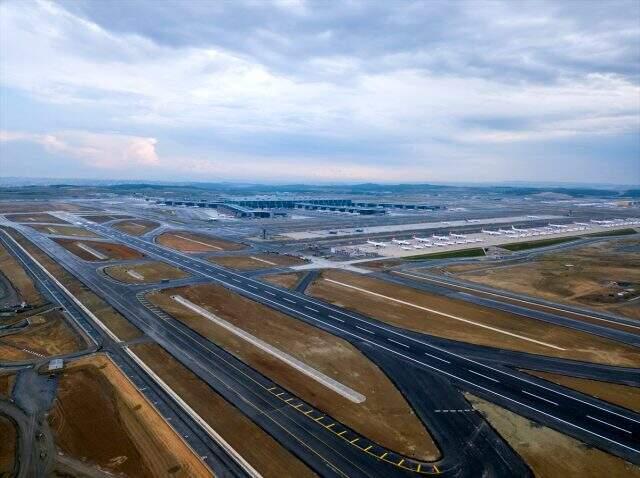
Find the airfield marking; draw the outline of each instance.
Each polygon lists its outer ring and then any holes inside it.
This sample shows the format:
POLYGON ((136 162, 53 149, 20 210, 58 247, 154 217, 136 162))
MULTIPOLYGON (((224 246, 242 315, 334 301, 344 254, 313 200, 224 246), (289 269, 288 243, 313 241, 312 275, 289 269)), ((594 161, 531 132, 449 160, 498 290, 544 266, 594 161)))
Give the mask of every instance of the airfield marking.
POLYGON ((362 288, 330 279, 325 278, 323 280, 362 292, 399 303, 405 305, 443 316, 451 319, 463 322, 487 329, 510 336, 541 345, 559 350, 566 350, 566 349, 558 346, 527 337, 473 321, 432 309, 415 304, 367 290, 362 288))
POLYGON ((543 401, 550 403, 556 406, 558 406, 558 403, 537 395, 532 393, 525 390, 520 390, 524 393, 531 396, 543 401))
POLYGON ((224 250, 223 248, 210 244, 203 242, 195 240, 179 235, 176 234, 175 237, 177 237, 187 241, 197 243, 203 245, 222 251, 224 250))
POLYGON ((270 261, 253 256, 250 256, 250 260, 251 259, 265 263, 271 265, 276 266, 279 265, 275 263, 270 261))
POLYGON ((602 420, 589 415, 586 415, 587 418, 591 419, 609 426, 620 430, 629 434, 632 434, 632 432, 630 431, 602 420))

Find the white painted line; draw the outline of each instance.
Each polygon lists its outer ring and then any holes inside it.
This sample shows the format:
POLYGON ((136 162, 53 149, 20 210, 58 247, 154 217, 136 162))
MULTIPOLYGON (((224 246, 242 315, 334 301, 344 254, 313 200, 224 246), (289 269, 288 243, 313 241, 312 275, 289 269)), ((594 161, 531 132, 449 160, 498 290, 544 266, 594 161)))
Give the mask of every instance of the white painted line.
POLYGON ((144 362, 132 351, 128 347, 124 347, 125 352, 167 393, 175 402, 205 430, 207 434, 227 452, 238 464, 242 468, 253 478, 262 478, 262 475, 256 470, 225 440, 172 389, 144 362))
POLYGON ((127 274, 136 279, 142 281, 144 280, 144 276, 137 272, 132 270, 127 270, 127 274))
POLYGON ((323 280, 333 283, 365 293, 379 297, 422 310, 449 318, 455 320, 470 324, 510 336, 541 345, 559 350, 567 350, 561 347, 524 336, 510 332, 494 327, 483 324, 467 319, 442 312, 415 304, 391 297, 380 294, 355 286, 330 279, 324 278, 323 280))
POLYGON ((596 421, 604 424, 622 431, 628 433, 628 434, 632 434, 632 432, 630 431, 602 420, 589 415, 586 415, 586 417, 596 421))
POLYGON ((87 245, 81 242, 76 242, 79 248, 80 248, 84 250, 100 260, 108 260, 109 258, 103 254, 99 252, 87 245))
POLYGON ((534 397, 540 400, 553 404, 553 405, 558 406, 558 403, 552 401, 532 393, 525 390, 521 390, 522 392, 526 394, 534 397))
POLYGON ((375 332, 372 331, 362 327, 356 325, 355 327, 358 329, 373 335, 375 335, 375 332))
POLYGON ((394 343, 404 347, 406 348, 410 348, 410 346, 406 344, 395 340, 390 338, 387 339, 387 340, 394 343))
POLYGON ((480 373, 475 371, 471 369, 467 369, 469 372, 482 377, 491 381, 496 382, 494 383, 499 383, 499 380, 496 379, 480 373))
POLYGON ((270 261, 253 256, 250 256, 250 260, 251 259, 265 263, 271 265, 276 266, 279 265, 275 263, 270 261))
POLYGON ((289 299, 285 297, 283 297, 283 301, 284 300, 291 303, 295 304, 296 302, 293 300, 289 299))
POLYGON ((640 326, 623 323, 621 322, 594 316, 581 312, 577 312, 531 301, 511 297, 506 295, 489 292, 479 289, 460 285, 449 282, 413 274, 402 272, 392 271, 396 274, 420 279, 425 281, 429 281, 446 285, 453 288, 458 288, 473 291, 477 293, 490 295, 508 300, 520 302, 531 305, 542 307, 592 319, 612 323, 626 327, 640 329, 640 326))
POLYGON ((210 244, 192 239, 179 235, 175 234, 174 237, 177 237, 184 240, 191 242, 196 243, 207 246, 220 251, 224 250, 223 248, 210 244))
POLYGON ((269 291, 264 291, 265 293, 275 297, 276 295, 276 294, 269 291))
POLYGON ((424 355, 428 356, 435 359, 443 362, 448 364, 452 363, 449 361, 434 355, 424 352, 424 355))
POLYGON ((318 311, 319 313, 319 310, 305 305, 304 307, 307 309, 317 313, 318 311))
POLYGON ((285 363, 347 399, 355 403, 361 403, 365 401, 366 397, 358 392, 326 375, 318 370, 251 334, 212 313, 206 309, 197 305, 190 301, 178 295, 171 297, 177 302, 194 312, 204 317, 244 340, 285 363))
POLYGON ((250 284, 247 284, 247 286, 253 289, 257 289, 255 290, 259 289, 255 286, 250 284))
POLYGON ((329 317, 340 322, 344 323, 345 321, 342 319, 332 315, 329 315, 329 317))

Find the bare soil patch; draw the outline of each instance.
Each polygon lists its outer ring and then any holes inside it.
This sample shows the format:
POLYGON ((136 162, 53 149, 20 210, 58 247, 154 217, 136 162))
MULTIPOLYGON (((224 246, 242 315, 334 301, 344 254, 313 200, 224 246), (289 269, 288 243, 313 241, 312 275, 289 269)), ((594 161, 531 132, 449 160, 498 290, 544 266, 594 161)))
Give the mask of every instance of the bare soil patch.
POLYGON ((399 453, 429 461, 438 457, 438 450, 425 428, 404 398, 382 371, 353 346, 344 340, 229 291, 223 287, 207 284, 165 290, 148 295, 149 300, 199 333, 222 347, 314 406, 370 439, 399 453), (355 403, 303 374, 287 364, 174 301, 171 295, 179 295, 207 309, 225 320, 287 353, 343 384, 366 396, 363 403, 355 403))
POLYGON ((156 242, 161 245, 183 252, 202 252, 231 251, 245 249, 246 245, 226 240, 205 234, 180 231, 174 232, 168 232, 161 234, 156 238, 156 242))
POLYGON ((323 271, 321 275, 307 290, 308 294, 388 323, 411 330, 449 339, 543 355, 615 365, 638 367, 640 363, 640 353, 639 349, 586 333, 501 311, 413 289, 370 277, 337 270, 323 271), (457 319, 389 300, 386 296, 438 312, 455 316, 457 319), (385 296, 381 297, 330 282, 330 279, 385 296))
POLYGON ((299 265, 308 263, 307 261, 298 257, 288 255, 274 254, 266 254, 261 254, 237 256, 221 256, 208 258, 210 261, 222 266, 234 269, 243 270, 251 270, 266 269, 276 267, 299 265))
POLYGON ((0 477, 9 477, 14 476, 14 470, 16 463, 17 441, 17 430, 13 422, 3 415, 0 415, 0 477))
POLYGON ((108 258, 107 260, 133 260, 145 257, 142 253, 122 244, 97 241, 80 241, 69 239, 53 239, 60 245, 82 259, 88 261, 103 261, 99 257, 84 249, 79 245, 83 244, 91 249, 108 258))
POLYGON ((60 379, 57 397, 49 417, 49 421, 58 447, 64 454, 91 464, 104 471, 138 477, 198 477, 211 476, 211 472, 200 460, 110 359, 100 353, 68 364, 60 379))
POLYGON ((447 267, 446 271, 463 279, 499 288, 546 299, 608 311, 628 317, 640 320, 640 300, 633 300, 640 295, 640 240, 635 238, 612 240, 559 252, 542 254, 527 262, 505 267, 496 267, 494 263, 460 265, 447 267))
POLYGON ((640 414, 640 388, 624 385, 575 377, 553 373, 537 371, 522 370, 527 373, 549 381, 575 390, 634 411, 640 414))
POLYGON ((35 224, 30 226, 42 233, 50 235, 76 236, 79 237, 90 237, 95 238, 100 237, 89 230, 83 228, 74 226, 54 225, 43 225, 35 224))
POLYGON ((95 315, 119 338, 126 341, 140 337, 142 333, 124 317, 90 290, 81 282, 71 275, 61 266, 27 240, 20 234, 13 230, 8 230, 11 236, 17 241, 32 255, 77 298, 86 307, 95 315))
POLYGON ((140 344, 131 348, 137 355, 219 434, 265 478, 291 476, 303 478, 316 476, 309 468, 241 412, 217 393, 157 344, 140 344))
POLYGON ((7 219, 14 222, 23 223, 44 223, 65 224, 69 224, 68 222, 61 219, 57 217, 47 213, 27 213, 25 214, 16 214, 6 215, 7 219))
POLYGON ((126 266, 122 265, 106 267, 104 272, 116 280, 126 283, 154 283, 166 280, 181 279, 189 276, 189 274, 177 268, 160 261, 152 261, 143 263, 126 266), (143 278, 139 279, 136 274, 143 278), (133 275, 128 273, 133 271, 133 275))
POLYGON ((505 409, 471 395, 465 394, 472 406, 483 414, 491 425, 525 461, 537 478, 552 478, 563 477, 568 478, 605 477, 627 478, 640 477, 640 467, 597 449, 589 447, 581 442, 547 427, 541 426, 527 419, 505 409))
POLYGON ((144 219, 135 219, 133 220, 128 220, 116 223, 112 227, 128 234, 138 236, 142 235, 160 226, 158 222, 153 221, 144 219))
POLYGON ((295 272, 291 273, 273 274, 263 276, 260 278, 262 281, 270 283, 274 285, 288 289, 292 289, 296 287, 299 282, 301 281, 305 274, 304 272, 295 272))
POLYGON ((9 281, 20 297, 26 303, 35 307, 47 303, 35 286, 30 276, 25 271, 21 264, 0 244, 0 270, 9 281))
POLYGON ((44 314, 33 316, 28 319, 29 323, 27 327, 16 333, 0 337, 0 360, 5 361, 34 359, 70 353, 82 350, 86 347, 86 343, 80 335, 75 331, 61 312, 57 310, 53 310, 44 314))

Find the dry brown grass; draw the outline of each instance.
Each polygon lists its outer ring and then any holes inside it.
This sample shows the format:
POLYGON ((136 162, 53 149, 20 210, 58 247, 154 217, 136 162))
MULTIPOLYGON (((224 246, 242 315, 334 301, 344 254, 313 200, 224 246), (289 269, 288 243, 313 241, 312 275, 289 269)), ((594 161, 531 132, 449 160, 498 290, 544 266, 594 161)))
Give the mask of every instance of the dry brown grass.
POLYGON ((29 317, 29 326, 17 333, 0 337, 0 360, 5 361, 32 359, 38 359, 40 355, 47 357, 75 352, 82 350, 86 347, 85 341, 67 322, 67 320, 59 310, 53 310, 44 314, 29 317))
POLYGON ((241 412, 212 389, 203 381, 177 361, 157 344, 142 344, 132 347, 133 351, 199 415, 265 478, 277 478, 288 476, 303 478, 316 476, 307 466, 241 412))
POLYGON ((9 398, 12 392, 16 377, 15 373, 0 373, 0 397, 9 398))
POLYGON ((40 212, 54 210, 74 212, 81 211, 92 211, 94 209, 76 205, 77 204, 53 201, 0 201, 0 214, 9 213, 25 213, 40 212))
POLYGON ((23 301, 30 305, 35 306, 43 305, 46 301, 36 288, 30 276, 25 271, 19 262, 0 244, 0 270, 11 283, 23 301))
POLYGON ((96 223, 102 223, 114 220, 121 219, 130 219, 134 217, 127 215, 118 215, 98 214, 95 215, 84 215, 83 218, 96 223))
POLYGON ((74 226, 54 225, 44 225, 34 224, 29 226, 43 234, 52 235, 59 235, 68 236, 85 237, 98 238, 99 236, 88 230, 83 228, 74 226))
POLYGON ((274 285, 288 289, 292 289, 296 287, 299 282, 301 281, 305 274, 306 273, 300 272, 295 272, 293 273, 289 273, 273 274, 261 276, 260 280, 267 282, 274 285))
POLYGON ((128 220, 116 223, 112 227, 128 234, 138 236, 142 235, 160 226, 158 222, 153 221, 144 219, 135 219, 133 220, 128 220))
POLYGON ((231 251, 245 249, 245 245, 229 241, 205 234, 193 233, 182 231, 168 232, 161 234, 156 238, 156 242, 161 245, 183 252, 204 252, 231 251))
POLYGON ((35 222, 62 224, 69 224, 68 222, 47 213, 34 213, 30 214, 16 214, 6 215, 7 219, 14 222, 23 223, 31 223, 35 222))
POLYGON ((145 257, 142 253, 122 244, 97 241, 80 241, 69 239, 53 239, 60 245, 82 259, 88 261, 100 261, 102 260, 79 246, 79 244, 83 244, 109 258, 106 260, 133 260, 145 257))
POLYGON ((1 414, 0 417, 0 477, 8 477, 15 476, 13 472, 16 464, 17 440, 18 438, 16 428, 13 422, 1 414))
POLYGON ((199 477, 212 476, 210 471, 175 432, 120 370, 107 356, 99 354, 68 363, 60 378, 57 397, 49 417, 49 421, 58 447, 64 454, 90 463, 108 472, 143 478, 148 477, 199 477))
POLYGON ((9 230, 10 234, 77 298, 82 303, 108 327, 116 336, 122 340, 132 340, 141 336, 142 334, 137 328, 105 302, 92 292, 82 283, 70 274, 39 249, 28 241, 20 234, 13 230, 9 230))
POLYGON ((418 459, 433 460, 439 455, 438 449, 408 403, 382 371, 347 341, 233 293, 222 287, 208 284, 164 290, 147 296, 152 302, 200 334, 219 345, 304 400, 370 439, 387 448, 418 459), (366 396, 364 403, 354 403, 277 359, 174 301, 171 296, 177 294, 205 308, 243 330, 292 355, 303 362, 366 396))
POLYGON ((525 372, 538 377, 575 390, 629 409, 634 411, 640 413, 640 388, 624 385, 563 375, 553 373, 536 371, 522 370, 525 372))
POLYGON ((241 270, 254 270, 305 264, 307 261, 298 257, 286 255, 274 254, 268 254, 256 254, 251 256, 247 255, 239 256, 221 256, 209 258, 209 261, 225 267, 241 270))
POLYGON ((615 365, 638 367, 640 363, 640 349, 593 335, 521 316, 418 290, 362 275, 342 271, 330 270, 322 273, 319 279, 313 282, 307 290, 308 294, 397 326, 411 330, 449 339, 543 355, 615 365), (334 280, 434 310, 566 349, 560 350, 501 333, 372 295, 329 282, 325 278, 334 280))
POLYGON ((106 267, 103 271, 113 278, 121 282, 128 283, 152 283, 159 282, 164 279, 168 280, 184 278, 190 276, 186 272, 160 261, 152 261, 143 263, 126 266, 121 265, 106 267), (141 275, 144 279, 140 280, 126 272, 131 271, 141 275))
POLYGON ((597 449, 589 447, 577 440, 546 427, 538 425, 512 412, 466 393, 467 398, 474 408, 482 412, 492 426, 524 460, 537 478, 577 478, 598 477, 625 478, 640 477, 640 467, 597 449))
POLYGON ((604 310, 640 320, 640 303, 627 303, 615 294, 622 289, 611 284, 618 281, 631 283, 637 291, 640 287, 640 239, 633 238, 612 240, 559 252, 543 254, 526 263, 496 268, 493 263, 450 266, 446 270, 460 278, 502 289, 509 290, 545 299, 604 310), (636 252, 624 251, 635 248, 636 252))

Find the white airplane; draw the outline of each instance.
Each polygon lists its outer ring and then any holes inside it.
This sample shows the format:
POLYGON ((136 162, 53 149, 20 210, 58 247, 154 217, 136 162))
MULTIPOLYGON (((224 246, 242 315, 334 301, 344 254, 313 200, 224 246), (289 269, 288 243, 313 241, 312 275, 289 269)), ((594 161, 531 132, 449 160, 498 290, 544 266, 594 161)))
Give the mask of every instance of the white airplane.
POLYGON ((430 243, 431 241, 431 239, 427 238, 423 238, 415 236, 414 235, 413 239, 419 242, 426 243, 430 243))
POLYGON ((426 243, 422 246, 428 248, 434 247, 434 244, 428 243, 426 243))
POLYGON ((527 215, 527 218, 534 219, 539 219, 539 217, 535 215, 527 215))
POLYGON ((524 229, 514 228, 516 227, 512 225, 511 229, 514 231, 519 232, 528 232, 528 230, 524 229))
POLYGON ((493 235, 500 235, 503 233, 499 231, 487 230, 482 229, 481 232, 486 234, 493 235))
POLYGON ((588 227, 589 225, 589 223, 574 222, 574 224, 580 226, 584 226, 588 227))
POLYGON ((422 245, 414 245, 413 248, 416 249, 422 249, 425 247, 422 245))
POLYGON ((553 228, 560 229, 564 229, 568 227, 569 226, 563 225, 553 224, 549 223, 548 226, 553 228))
POLYGON ((460 234, 450 233, 450 236, 454 238, 464 239, 467 237, 464 235, 460 234))
POLYGON ((449 238, 446 236, 439 236, 434 234, 432 237, 433 239, 440 240, 445 240, 445 241, 449 238))
POLYGON ((391 242, 395 244, 402 245, 408 245, 412 244, 408 241, 406 240, 398 240, 394 238, 393 238, 391 242))
POLYGON ((386 243, 367 240, 366 243, 375 246, 376 248, 385 247, 388 245, 386 243))
POLYGON ((499 229, 498 232, 501 233, 508 234, 512 234, 515 232, 511 230, 499 229))
POLYGON ((402 250, 406 250, 408 251, 412 250, 411 248, 406 246, 402 246, 401 248, 402 250))

